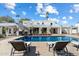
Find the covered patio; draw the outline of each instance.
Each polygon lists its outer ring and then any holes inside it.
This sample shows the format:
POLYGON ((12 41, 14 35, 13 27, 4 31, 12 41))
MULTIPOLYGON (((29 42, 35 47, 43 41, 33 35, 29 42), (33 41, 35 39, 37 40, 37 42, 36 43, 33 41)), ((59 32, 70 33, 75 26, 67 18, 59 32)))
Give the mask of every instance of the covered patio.
POLYGON ((56 27, 48 27, 50 26, 44 27, 39 27, 41 26, 37 27, 29 27, 29 31, 30 29, 29 33, 32 34, 74 34, 75 32, 75 35, 78 31, 79 30, 75 27, 65 27, 67 26, 61 27, 62 26, 56 27))
POLYGON ((0 34, 3 35, 9 36, 12 35, 19 35, 19 28, 16 23, 0 23, 0 34))

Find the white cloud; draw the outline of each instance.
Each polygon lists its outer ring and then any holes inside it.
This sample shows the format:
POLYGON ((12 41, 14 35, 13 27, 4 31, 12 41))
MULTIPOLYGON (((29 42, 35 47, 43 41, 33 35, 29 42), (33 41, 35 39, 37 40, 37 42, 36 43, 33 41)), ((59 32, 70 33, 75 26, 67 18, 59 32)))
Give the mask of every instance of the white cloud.
POLYGON ((40 15, 40 17, 47 17, 44 15, 40 15))
POLYGON ((74 4, 73 7, 73 9, 75 13, 79 12, 79 4, 74 4))
POLYGON ((21 14, 26 15, 26 12, 24 11, 21 12, 23 13, 21 14))
POLYGON ((14 3, 6 3, 5 6, 7 9, 15 9, 16 4, 14 3))
POLYGON ((12 10, 11 13, 14 15, 16 15, 16 12, 12 10))
POLYGON ((73 13, 73 10, 72 9, 68 12, 73 13))
POLYGON ((52 21, 58 23, 59 21, 59 19, 55 18, 48 18, 48 19, 51 23, 52 21))
POLYGON ((36 4, 39 6, 36 7, 40 8, 43 8, 43 4, 41 3, 36 4))
POLYGON ((51 4, 50 3, 46 3, 43 5, 47 6, 51 4))
POLYGON ((44 4, 40 3, 39 5, 38 3, 36 9, 38 14, 40 15, 43 14, 43 16, 47 14, 45 13, 48 12, 50 14, 54 14, 58 15, 59 13, 56 8, 52 6, 49 4, 44 4))
POLYGON ((58 15, 59 13, 57 10, 57 9, 50 5, 48 5, 45 10, 45 11, 50 13, 53 14, 53 13, 58 15))
POLYGON ((42 3, 38 3, 36 9, 38 13, 41 13, 42 7, 43 9, 43 4, 42 3))
POLYGON ((66 24, 69 23, 65 20, 61 22, 64 24, 66 24))
POLYGON ((63 20, 67 19, 65 16, 61 19, 65 19, 63 20))
POLYGON ((73 19, 73 17, 71 16, 69 16, 69 19, 73 19))
POLYGON ((58 23, 60 21, 58 19, 54 18, 53 20, 58 23))

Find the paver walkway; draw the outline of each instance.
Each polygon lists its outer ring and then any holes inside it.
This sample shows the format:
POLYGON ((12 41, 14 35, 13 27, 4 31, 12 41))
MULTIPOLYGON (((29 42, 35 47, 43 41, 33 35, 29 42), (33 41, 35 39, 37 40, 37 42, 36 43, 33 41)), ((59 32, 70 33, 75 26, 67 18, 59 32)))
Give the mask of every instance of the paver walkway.
POLYGON ((19 36, 17 37, 11 37, 7 39, 7 38, 3 40, 0 41, 0 56, 9 56, 10 55, 12 46, 7 42, 13 40, 16 38, 21 37, 19 36))

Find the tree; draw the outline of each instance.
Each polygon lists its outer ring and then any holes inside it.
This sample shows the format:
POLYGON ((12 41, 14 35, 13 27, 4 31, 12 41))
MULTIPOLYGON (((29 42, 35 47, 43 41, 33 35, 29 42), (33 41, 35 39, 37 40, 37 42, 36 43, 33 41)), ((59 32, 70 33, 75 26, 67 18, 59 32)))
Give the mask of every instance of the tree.
POLYGON ((15 20, 11 17, 7 16, 4 16, 0 17, 0 22, 4 23, 2 22, 7 22, 10 23, 8 22, 13 23, 14 21, 15 20))
POLYGON ((20 21, 18 22, 23 23, 23 21, 29 21, 31 19, 25 18, 24 19, 20 19, 20 21))

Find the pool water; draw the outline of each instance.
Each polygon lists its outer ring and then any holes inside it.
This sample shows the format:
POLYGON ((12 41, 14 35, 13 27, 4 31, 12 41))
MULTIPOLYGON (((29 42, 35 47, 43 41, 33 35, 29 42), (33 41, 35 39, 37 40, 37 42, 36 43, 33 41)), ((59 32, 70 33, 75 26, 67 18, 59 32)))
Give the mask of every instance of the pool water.
POLYGON ((78 38, 76 38, 65 36, 24 36, 26 37, 22 37, 15 40, 21 40, 29 42, 31 41, 32 42, 49 42, 62 41, 74 41, 78 42, 79 40, 78 38))

